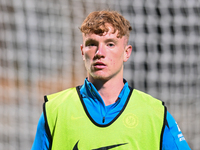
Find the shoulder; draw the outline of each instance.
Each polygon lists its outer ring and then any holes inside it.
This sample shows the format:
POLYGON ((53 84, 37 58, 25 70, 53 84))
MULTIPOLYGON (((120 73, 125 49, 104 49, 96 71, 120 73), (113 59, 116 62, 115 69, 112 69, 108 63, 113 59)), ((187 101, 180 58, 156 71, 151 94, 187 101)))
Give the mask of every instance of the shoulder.
POLYGON ((171 127, 177 126, 177 129, 179 129, 178 125, 177 124, 177 123, 172 115, 167 111, 167 119, 166 117, 167 121, 167 124, 168 128, 173 128, 171 127))
POLYGON ((66 89, 62 91, 48 95, 45 96, 45 101, 53 100, 59 98, 63 96, 70 95, 70 93, 72 93, 76 91, 76 87, 71 88, 67 89, 66 89))
POLYGON ((131 106, 136 106, 138 110, 139 109, 143 110, 149 117, 154 116, 154 118, 160 119, 159 120, 162 124, 163 127, 163 123, 166 119, 165 120, 166 114, 166 107, 165 107, 163 102, 155 98, 148 94, 135 89, 134 89, 132 93, 130 102, 131 106))
POLYGON ((75 87, 71 88, 64 90, 60 92, 49 95, 46 96, 46 100, 44 104, 43 105, 43 109, 44 115, 48 120, 51 118, 53 122, 56 121, 58 114, 60 115, 67 110, 70 110, 75 107, 73 106, 79 107, 80 103, 80 97, 78 87, 75 87))
POLYGON ((60 106, 65 103, 70 99, 72 99, 73 96, 78 96, 78 94, 76 88, 77 87, 72 87, 74 88, 70 88, 56 93, 44 96, 45 102, 45 107, 52 107, 52 109, 54 109, 60 106))
POLYGON ((145 103, 151 106, 152 105, 156 105, 154 106, 159 105, 165 105, 163 104, 165 103, 160 100, 146 93, 136 89, 134 89, 132 93, 132 98, 136 100, 137 98, 140 103, 145 103))

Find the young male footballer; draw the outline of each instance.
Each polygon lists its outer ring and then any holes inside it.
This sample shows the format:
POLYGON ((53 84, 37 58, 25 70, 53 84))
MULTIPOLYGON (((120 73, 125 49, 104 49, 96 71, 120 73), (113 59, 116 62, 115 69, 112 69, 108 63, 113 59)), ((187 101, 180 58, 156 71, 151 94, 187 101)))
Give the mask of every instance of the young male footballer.
POLYGON ((190 149, 181 132, 175 120, 167 110, 162 101, 156 99, 149 95, 129 86, 127 82, 123 77, 123 65, 130 57, 132 50, 132 46, 128 44, 129 36, 131 29, 130 22, 117 12, 108 10, 110 11, 96 11, 89 14, 81 25, 80 29, 82 33, 83 42, 80 47, 82 56, 87 72, 87 76, 83 85, 72 88, 50 95, 45 96, 45 102, 43 106, 43 112, 40 118, 34 142, 32 146, 32 150, 47 150, 51 149, 56 150, 108 150, 106 149, 124 150, 191 150, 190 149))

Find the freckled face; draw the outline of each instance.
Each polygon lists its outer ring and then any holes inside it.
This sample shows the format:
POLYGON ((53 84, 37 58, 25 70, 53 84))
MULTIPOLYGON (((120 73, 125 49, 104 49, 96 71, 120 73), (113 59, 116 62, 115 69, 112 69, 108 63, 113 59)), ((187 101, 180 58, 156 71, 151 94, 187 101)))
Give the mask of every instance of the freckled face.
POLYGON ((127 39, 124 35, 122 38, 117 38, 118 31, 117 31, 113 34, 114 30, 112 26, 108 26, 109 30, 108 32, 100 36, 100 35, 89 33, 91 34, 83 34, 83 45, 81 45, 81 50, 86 69, 88 73, 88 77, 89 81, 96 79, 104 80, 108 80, 114 77, 121 78, 123 78, 123 62, 127 61, 131 53, 132 48, 131 46, 126 44, 127 43, 127 39))

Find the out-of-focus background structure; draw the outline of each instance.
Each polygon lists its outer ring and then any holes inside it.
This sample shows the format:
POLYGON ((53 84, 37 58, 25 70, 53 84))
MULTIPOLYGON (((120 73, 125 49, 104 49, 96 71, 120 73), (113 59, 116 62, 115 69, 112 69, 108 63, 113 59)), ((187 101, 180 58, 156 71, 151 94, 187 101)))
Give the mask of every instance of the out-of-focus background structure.
POLYGON ((105 9, 110 9, 117 10, 129 20, 133 28, 130 37, 130 43, 133 47, 133 52, 129 61, 125 63, 125 77, 131 86, 148 93, 165 102, 169 112, 172 114, 178 123, 188 143, 193 150, 200 150, 200 0, 103 0, 99 1, 93 0, 0 0, 0 150, 14 150, 30 149, 33 142, 39 117, 42 112, 43 96, 49 94, 57 92, 64 89, 82 84, 86 75, 80 51, 80 45, 82 41, 81 34, 78 28, 81 24, 83 20, 91 11, 105 9))

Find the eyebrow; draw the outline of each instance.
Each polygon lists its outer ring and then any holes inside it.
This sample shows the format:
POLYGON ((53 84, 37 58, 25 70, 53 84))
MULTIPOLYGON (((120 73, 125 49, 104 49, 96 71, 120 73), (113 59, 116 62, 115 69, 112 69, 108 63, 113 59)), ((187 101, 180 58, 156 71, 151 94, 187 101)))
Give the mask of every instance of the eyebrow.
POLYGON ((84 44, 86 45, 91 42, 98 43, 98 41, 94 39, 90 38, 88 38, 85 42, 84 44))
POLYGON ((113 38, 108 38, 110 39, 106 39, 105 42, 114 42, 115 44, 118 43, 118 40, 117 40, 113 38))
MULTIPOLYGON (((85 45, 86 45, 91 42, 98 43, 98 41, 94 39, 90 38, 89 38, 85 41, 85 45)), ((115 44, 118 43, 118 40, 117 40, 113 38, 110 38, 105 40, 106 44, 108 42, 114 42, 115 44)))

